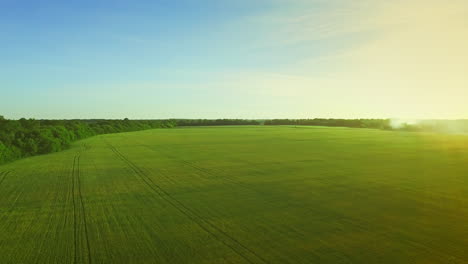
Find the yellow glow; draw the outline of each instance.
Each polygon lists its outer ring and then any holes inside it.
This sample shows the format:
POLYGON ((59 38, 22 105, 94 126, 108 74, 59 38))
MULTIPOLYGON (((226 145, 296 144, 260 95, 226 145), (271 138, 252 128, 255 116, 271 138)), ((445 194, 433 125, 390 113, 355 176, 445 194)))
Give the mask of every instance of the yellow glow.
POLYGON ((274 43, 289 42, 308 38, 314 40, 366 31, 376 32, 376 38, 349 49, 343 53, 303 62, 289 71, 290 76, 281 74, 271 76, 263 74, 253 74, 251 78, 241 78, 246 82, 237 86, 264 87, 265 93, 271 92, 280 96, 292 96, 310 98, 311 104, 302 109, 304 116, 318 115, 325 116, 366 117, 437 118, 468 118, 468 29, 468 1, 451 0, 447 1, 435 0, 397 0, 387 1, 370 0, 366 1, 350 1, 347 6, 339 5, 333 13, 317 15, 311 11, 310 16, 306 14, 293 18, 269 19, 270 22, 280 21, 284 28, 279 27, 277 31, 282 33, 274 43), (329 69, 323 74, 307 73, 322 67, 329 69))
POLYGON ((468 110, 464 102, 468 95, 467 69, 468 55, 468 27, 467 18, 468 3, 460 1, 418 1, 388 1, 392 3, 380 7, 374 18, 380 29, 382 37, 361 47, 350 54, 350 76, 356 80, 355 87, 363 87, 364 92, 372 94, 377 97, 385 97, 397 107, 402 107, 410 116, 433 117, 452 115, 468 115, 468 110), (464 107, 463 114, 459 111, 458 107, 464 107))

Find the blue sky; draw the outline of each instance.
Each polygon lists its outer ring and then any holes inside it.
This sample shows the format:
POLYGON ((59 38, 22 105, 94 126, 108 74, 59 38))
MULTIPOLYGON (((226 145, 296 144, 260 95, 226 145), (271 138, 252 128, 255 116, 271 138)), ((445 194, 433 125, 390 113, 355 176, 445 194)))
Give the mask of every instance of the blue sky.
POLYGON ((460 118, 468 114, 459 97, 467 94, 463 66, 466 53, 462 47, 467 38, 457 36, 465 32, 463 19, 467 5, 457 0, 441 9, 440 1, 396 1, 390 5, 384 1, 310 0, 215 0, 131 1, 127 0, 39 1, 0 0, 0 83, 1 95, 0 114, 10 118, 30 117, 39 118, 214 118, 397 117, 460 118), (420 54, 420 41, 428 42, 438 37, 422 35, 411 39, 415 32, 419 34, 432 23, 431 18, 424 17, 426 7, 432 14, 435 9, 454 31, 452 35, 444 36, 449 41, 428 47, 420 54), (429 56, 456 69, 440 77, 439 66, 430 67, 423 61, 429 56), (458 53, 458 59, 447 60, 452 53, 433 53, 441 46, 458 53), (427 80, 431 72, 439 72, 437 80, 427 80), (394 56, 385 56, 396 47, 399 52, 394 56), (401 16, 403 8, 409 12, 407 17, 401 16), (446 80, 452 80, 452 85, 446 89, 446 80), (430 92, 422 93, 423 87, 430 92))

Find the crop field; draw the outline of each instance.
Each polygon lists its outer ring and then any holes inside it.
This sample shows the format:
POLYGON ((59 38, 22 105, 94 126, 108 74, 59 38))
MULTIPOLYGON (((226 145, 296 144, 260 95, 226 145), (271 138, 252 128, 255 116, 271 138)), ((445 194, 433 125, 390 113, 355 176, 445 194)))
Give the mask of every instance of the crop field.
POLYGON ((67 151, 28 158, 0 166, 0 263, 257 263, 261 264, 316 263, 468 263, 468 136, 341 128, 275 126, 225 127, 158 129, 127 133, 101 135, 77 142, 67 151))

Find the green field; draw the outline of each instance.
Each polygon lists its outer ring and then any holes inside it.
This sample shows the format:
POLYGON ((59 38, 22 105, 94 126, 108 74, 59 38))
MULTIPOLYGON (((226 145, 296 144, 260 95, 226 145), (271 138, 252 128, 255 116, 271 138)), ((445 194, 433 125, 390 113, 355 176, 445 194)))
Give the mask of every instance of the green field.
POLYGON ((468 136, 397 132, 366 129, 307 127, 259 127, 217 127, 160 129, 98 136, 77 142, 67 151, 24 159, 0 167, 0 263, 299 263, 468 263, 468 136))

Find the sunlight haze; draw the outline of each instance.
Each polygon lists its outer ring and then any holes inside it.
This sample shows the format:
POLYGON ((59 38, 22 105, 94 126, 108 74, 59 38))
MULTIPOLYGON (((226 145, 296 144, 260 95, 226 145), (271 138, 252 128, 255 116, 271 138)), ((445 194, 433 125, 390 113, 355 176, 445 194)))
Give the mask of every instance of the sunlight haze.
POLYGON ((193 0, 171 1, 82 1, 72 3, 60 1, 0 1, 0 75, 2 100, 0 112, 9 118, 31 117, 40 118, 305 118, 323 117, 346 118, 467 118, 468 76, 468 1, 411 0, 405 1, 362 0, 319 0, 197 1, 193 0))

